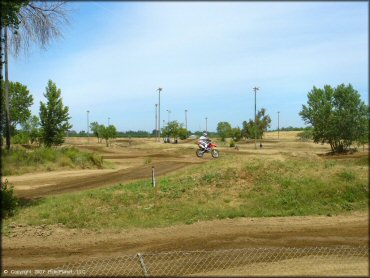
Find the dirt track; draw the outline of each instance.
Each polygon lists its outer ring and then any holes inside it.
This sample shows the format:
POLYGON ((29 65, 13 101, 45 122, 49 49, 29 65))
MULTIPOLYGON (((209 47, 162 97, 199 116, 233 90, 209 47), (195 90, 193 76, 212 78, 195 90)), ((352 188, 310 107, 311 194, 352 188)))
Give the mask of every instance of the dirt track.
POLYGON ((205 250, 252 247, 276 247, 280 246, 289 247, 320 246, 362 246, 368 244, 368 213, 356 213, 346 216, 288 217, 264 218, 249 218, 231 219, 201 222, 190 225, 180 225, 164 228, 96 232, 85 230, 67 229, 60 226, 44 227, 14 227, 10 237, 3 237, 3 266, 9 268, 56 267, 68 262, 84 259, 113 257, 119 255, 130 255, 139 252, 153 252, 177 250, 205 250))
MULTIPOLYGON (((206 250, 253 247, 275 247, 279 246, 292 247, 315 246, 361 246, 368 245, 368 212, 357 212, 344 216, 253 218, 230 219, 201 222, 190 225, 180 225, 163 228, 123 230, 118 231, 104 230, 96 232, 89 230, 68 229, 61 226, 46 226, 35 227, 11 225, 10 236, 4 236, 2 250, 3 268, 13 269, 26 268, 46 268, 60 266, 68 262, 73 262, 83 259, 113 257, 119 255, 132 255, 138 252, 153 252, 183 250, 206 250)), ((157 175, 162 175, 196 163, 203 163, 209 161, 210 157, 199 159, 194 156, 194 150, 187 146, 182 146, 178 152, 171 146, 153 150, 149 146, 124 148, 118 145, 108 149, 101 145, 79 145, 80 142, 73 142, 78 148, 101 153, 105 159, 113 162, 117 165, 117 169, 61 171, 29 174, 8 178, 15 186, 15 191, 18 196, 33 198, 64 192, 80 190, 150 177, 151 165, 155 165, 157 175)), ((289 143, 289 150, 293 156, 327 152, 328 147, 309 144, 305 149, 297 146, 307 146, 300 143, 296 145, 289 143)), ((279 154, 278 143, 264 145, 264 149, 258 151, 260 155, 279 154)), ((240 154, 254 155, 253 145, 241 147, 240 154), (247 147, 249 152, 243 152, 247 147)), ((224 152, 233 152, 230 148, 224 152)))
POLYGON ((104 145, 76 145, 81 149, 100 153, 105 160, 113 162, 117 167, 113 169, 77 170, 45 172, 39 173, 30 173, 18 176, 13 176, 7 177, 9 181, 14 187, 14 191, 17 196, 21 198, 33 199, 56 194, 83 190, 92 188, 108 186, 119 183, 124 183, 135 180, 147 178, 151 178, 151 169, 154 165, 156 176, 160 176, 178 170, 187 166, 207 161, 207 159, 201 160, 197 159, 192 150, 186 150, 180 153, 169 149, 153 149, 155 150, 148 149, 122 148, 118 147, 110 148, 105 148, 104 145))

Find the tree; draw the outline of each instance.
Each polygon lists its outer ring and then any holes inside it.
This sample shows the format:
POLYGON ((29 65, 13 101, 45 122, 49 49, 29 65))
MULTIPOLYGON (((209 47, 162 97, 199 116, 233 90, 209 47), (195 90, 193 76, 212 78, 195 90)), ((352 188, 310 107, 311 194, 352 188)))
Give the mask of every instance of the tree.
POLYGON ((219 122, 217 126, 217 132, 221 139, 221 141, 225 141, 225 138, 230 137, 232 134, 232 128, 230 124, 231 123, 225 122, 219 122))
MULTIPOLYGON (((39 44, 44 48, 48 42, 61 35, 59 27, 63 23, 67 23, 66 12, 64 8, 65 2, 53 2, 41 1, 35 2, 14 0, 16 1, 1 1, 1 10, 0 25, 1 49, 3 49, 3 40, 4 42, 5 64, 5 109, 6 113, 5 124, 6 143, 8 151, 10 148, 10 113, 8 92, 9 88, 8 67, 8 48, 9 42, 8 35, 10 35, 10 42, 16 56, 21 48, 27 50, 31 41, 39 44), (8 33, 8 28, 10 32, 8 33)), ((0 80, 3 80, 2 76, 3 62, 2 52, 1 50, 0 61, 0 80)), ((0 119, 4 118, 1 115, 0 119)))
POLYGON ((326 84, 323 89, 314 87, 308 94, 308 99, 307 106, 302 104, 302 109, 299 114, 306 124, 311 124, 313 128, 313 139, 315 143, 326 143, 330 144, 332 152, 345 152, 352 145, 353 141, 360 140, 364 137, 369 124, 368 119, 368 108, 360 98, 359 93, 350 85, 341 84, 334 88, 326 84))
MULTIPOLYGON (((30 93, 26 86, 18 82, 9 82, 9 104, 10 123, 9 121, 11 135, 14 135, 16 128, 18 124, 22 125, 28 120, 31 115, 31 111, 30 108, 33 103, 33 97, 30 93)), ((1 108, 5 110, 5 102, 3 100, 1 108)), ((5 122, 6 120, 5 114, 1 116, 3 116, 2 121, 5 122)), ((5 85, 4 82, 1 82, 2 89, 5 85)))
POLYGON ((183 128, 183 124, 181 124, 177 121, 170 121, 162 130, 162 135, 167 137, 171 136, 176 140, 179 135, 180 130, 183 128))
POLYGON ((231 132, 231 136, 234 141, 236 142, 240 141, 240 140, 242 137, 242 133, 240 128, 238 127, 234 127, 236 128, 232 128, 231 132))
POLYGON ((181 140, 183 140, 187 138, 188 137, 188 133, 189 133, 187 129, 183 127, 181 127, 178 131, 178 135, 181 140))
POLYGON ((102 138, 104 138, 106 141, 106 145, 108 148, 109 144, 109 139, 118 137, 117 136, 117 131, 115 126, 114 125, 110 125, 107 127, 103 125, 100 126, 100 127, 102 138))
POLYGON ((99 125, 98 122, 93 122, 90 124, 90 128, 94 135, 95 136, 98 138, 98 143, 100 143, 102 138, 102 130, 104 127, 103 125, 99 125))
POLYGON ((266 128, 270 127, 271 120, 270 116, 266 114, 266 109, 264 108, 260 108, 262 109, 258 111, 256 115, 256 119, 255 121, 251 119, 248 122, 244 121, 243 122, 242 134, 244 138, 253 138, 256 136, 257 139, 262 139, 263 133, 268 129, 266 128))
POLYGON ((46 89, 46 93, 43 95, 47 98, 47 103, 40 102, 40 118, 42 130, 41 131, 42 139, 45 146, 50 147, 53 145, 59 145, 64 142, 64 138, 67 132, 72 126, 68 121, 70 119, 69 114, 69 108, 63 105, 61 95, 61 90, 56 88, 56 84, 49 80, 46 89))

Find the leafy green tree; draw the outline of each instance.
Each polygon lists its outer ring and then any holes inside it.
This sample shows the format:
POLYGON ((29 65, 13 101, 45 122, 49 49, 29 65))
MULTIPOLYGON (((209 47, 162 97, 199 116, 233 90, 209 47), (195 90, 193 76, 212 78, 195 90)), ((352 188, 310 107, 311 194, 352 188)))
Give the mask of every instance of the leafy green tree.
POLYGON ((4 27, 11 27, 17 29, 20 23, 19 15, 20 9, 29 3, 29 1, 17 0, 13 0, 11 1, 0 1, 0 11, 1 9, 0 17, 1 29, 4 27))
POLYGON ((256 121, 255 121, 251 119, 247 122, 248 121, 243 121, 242 136, 246 138, 255 138, 255 134, 257 139, 262 139, 263 133, 268 130, 266 129, 270 126, 271 120, 270 116, 266 114, 266 109, 264 108, 260 108, 262 109, 258 111, 256 115, 256 121))
POLYGON ((242 133, 240 128, 238 127, 234 127, 236 128, 232 128, 231 132, 231 136, 234 141, 236 142, 240 141, 240 140, 242 137, 242 133))
POLYGON ((185 128, 181 127, 178 131, 178 135, 181 140, 183 140, 187 138, 188 136, 188 130, 185 128))
MULTIPOLYGON (((20 23, 19 14, 22 7, 28 4, 28 1, 22 1, 17 0, 13 1, 0 1, 0 41, 1 45, 0 62, 0 80, 3 81, 3 66, 4 62, 3 55, 3 48, 5 48, 4 55, 5 53, 5 74, 6 84, 8 85, 8 47, 8 42, 7 29, 9 28, 18 29, 20 23)), ((8 87, 7 85, 4 91, 2 86, 0 86, 0 106, 3 102, 3 96, 5 96, 5 110, 1 105, 0 113, 1 113, 0 117, 1 123, 0 128, 0 132, 1 136, 0 139, 1 147, 3 143, 2 136, 5 127, 6 142, 6 146, 8 151, 10 150, 10 115, 9 106, 8 87), (5 121, 2 120, 5 118, 5 121), (5 113, 5 117, 3 116, 5 113)))
POLYGON ((102 137, 101 128, 101 126, 98 122, 92 122, 90 125, 90 129, 93 133, 95 137, 96 136, 98 140, 98 142, 99 144, 102 137))
MULTIPOLYGON (((10 125, 10 132, 12 136, 15 134, 16 128, 18 124, 22 125, 28 120, 31 115, 30 107, 33 103, 33 97, 30 93, 26 86, 18 82, 9 82, 9 103, 10 125)), ((2 108, 5 112, 5 102, 2 98, 2 108)), ((5 113, 4 112, 2 120, 4 123, 6 120, 5 113)), ((2 80, 1 84, 4 91, 4 83, 2 80)))
POLYGON ((108 148, 109 144, 109 139, 116 138, 117 136, 117 131, 115 126, 114 125, 110 125, 107 127, 103 125, 101 125, 100 128, 102 138, 106 140, 106 144, 108 148))
POLYGON ((61 94, 61 90, 56 87, 56 84, 49 80, 46 89, 45 96, 47 100, 46 104, 40 101, 40 118, 42 130, 41 129, 42 140, 46 147, 50 147, 54 145, 59 145, 64 142, 64 138, 67 132, 72 126, 68 121, 70 119, 69 114, 69 108, 63 105, 61 94))
POLYGON ((176 140, 178 136, 179 138, 180 131, 183 127, 183 124, 181 124, 177 121, 170 121, 162 130, 162 135, 165 137, 170 137, 170 136, 174 138, 174 140, 176 140))
POLYGON ((232 128, 230 124, 231 123, 225 122, 219 122, 217 126, 217 132, 221 139, 221 141, 225 141, 225 138, 232 136, 232 128))
POLYGON ((328 143, 331 147, 332 152, 345 152, 351 146, 353 142, 365 137, 366 130, 368 125, 368 108, 360 98, 359 93, 353 88, 351 84, 348 85, 342 84, 334 88, 326 84, 323 89, 314 87, 308 94, 308 99, 307 106, 303 105, 299 114, 306 123, 312 125, 313 129, 313 139, 315 143, 328 143))

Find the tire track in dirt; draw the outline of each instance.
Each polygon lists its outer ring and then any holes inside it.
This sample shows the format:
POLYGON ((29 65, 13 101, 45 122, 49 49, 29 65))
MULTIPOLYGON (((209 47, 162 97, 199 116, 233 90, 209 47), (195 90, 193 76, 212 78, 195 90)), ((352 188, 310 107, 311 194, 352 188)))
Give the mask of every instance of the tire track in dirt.
POLYGON ((194 162, 163 161, 159 161, 148 165, 138 166, 126 169, 121 169, 113 172, 103 173, 99 173, 99 171, 96 173, 80 177, 69 177, 58 180, 52 177, 52 173, 50 173, 50 182, 53 183, 49 186, 38 187, 33 189, 21 190, 17 190, 15 186, 14 192, 17 197, 27 199, 34 199, 57 194, 69 192, 78 191, 99 187, 107 186, 119 183, 125 183, 140 179, 151 178, 151 170, 152 166, 155 166, 155 170, 156 176, 161 176, 180 169, 190 165, 194 165, 194 162))

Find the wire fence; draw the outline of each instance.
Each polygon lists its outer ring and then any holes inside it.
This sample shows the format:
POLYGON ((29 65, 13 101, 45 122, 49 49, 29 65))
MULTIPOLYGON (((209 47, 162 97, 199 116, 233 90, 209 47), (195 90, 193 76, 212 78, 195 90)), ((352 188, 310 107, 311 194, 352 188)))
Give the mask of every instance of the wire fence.
POLYGON ((185 251, 154 253, 140 253, 130 256, 122 256, 104 259, 91 259, 84 261, 69 263, 61 267, 49 271, 48 275, 89 276, 138 276, 142 277, 159 276, 240 276, 292 275, 296 276, 307 275, 319 275, 336 276, 340 275, 351 276, 368 276, 368 269, 369 247, 315 247, 293 248, 284 247, 268 248, 252 248, 206 251, 185 251))

